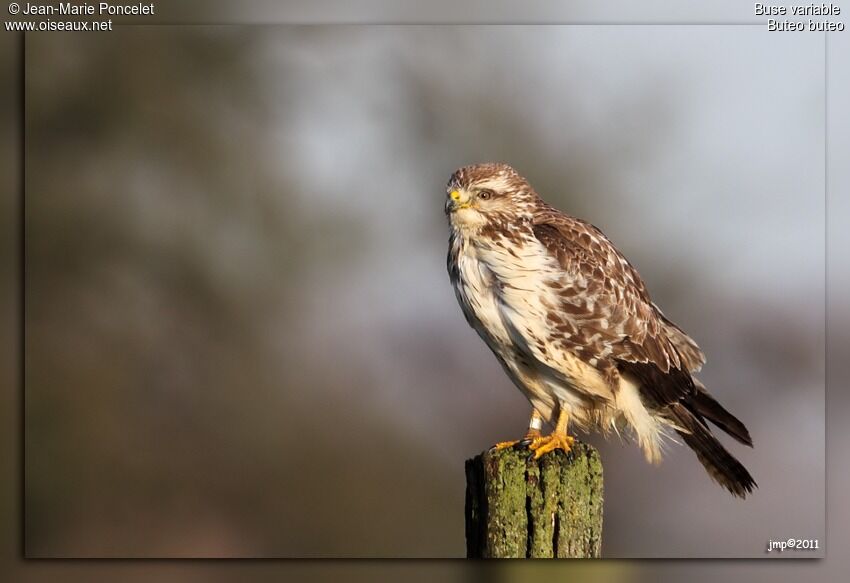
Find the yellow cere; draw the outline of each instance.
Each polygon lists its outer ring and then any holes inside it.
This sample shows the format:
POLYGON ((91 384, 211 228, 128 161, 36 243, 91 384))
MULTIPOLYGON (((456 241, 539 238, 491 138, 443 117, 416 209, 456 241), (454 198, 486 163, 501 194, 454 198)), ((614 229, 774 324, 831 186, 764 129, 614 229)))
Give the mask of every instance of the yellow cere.
POLYGON ((456 190, 455 190, 451 192, 450 195, 453 200, 458 201, 460 198, 460 193, 456 190))

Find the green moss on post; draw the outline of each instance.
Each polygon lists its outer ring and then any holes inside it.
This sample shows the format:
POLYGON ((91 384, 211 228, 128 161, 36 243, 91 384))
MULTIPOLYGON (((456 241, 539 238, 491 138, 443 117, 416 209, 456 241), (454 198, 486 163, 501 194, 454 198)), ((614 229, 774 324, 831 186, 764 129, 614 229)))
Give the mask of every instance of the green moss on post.
POLYGON ((600 557, 601 547, 603 488, 601 462, 595 448, 576 441, 569 455, 559 451, 544 455, 539 461, 527 461, 529 451, 518 449, 507 449, 496 452, 485 452, 466 462, 467 491, 466 496, 466 532, 468 557, 501 558, 537 558, 600 557))

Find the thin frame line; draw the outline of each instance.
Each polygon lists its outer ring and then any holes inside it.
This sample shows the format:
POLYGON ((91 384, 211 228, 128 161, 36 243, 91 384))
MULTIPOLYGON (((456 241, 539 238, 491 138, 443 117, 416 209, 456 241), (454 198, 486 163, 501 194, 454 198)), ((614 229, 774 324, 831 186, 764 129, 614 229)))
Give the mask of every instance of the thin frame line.
MULTIPOLYGON (((21 539, 19 545, 21 557, 29 561, 49 560, 53 561, 70 560, 124 561, 129 560, 156 561, 263 560, 303 560, 304 557, 64 557, 27 557, 26 552, 26 310, 26 31, 21 31, 20 109, 21 157, 20 163, 21 189, 19 239, 20 282, 19 289, 20 346, 21 412, 20 452, 21 458, 21 500, 20 517, 21 539)), ((301 22, 249 23, 116 23, 113 27, 148 27, 169 26, 192 27, 234 26, 262 27, 279 26, 423 26, 459 27, 464 26, 535 26, 752 26, 767 27, 766 23, 734 22, 639 22, 635 23, 619 22, 541 23, 529 22, 502 23, 388 22, 301 22)), ((828 389, 827 378, 829 312, 828 277, 829 268, 828 253, 828 208, 829 204, 828 141, 829 130, 828 119, 828 32, 824 32, 824 194, 824 328, 823 340, 824 354, 824 411, 823 415, 824 455, 824 490, 823 494, 824 518, 824 540, 823 557, 826 557, 828 510, 827 506, 828 466, 826 462, 827 414, 828 389)), ((661 557, 664 561, 687 560, 765 560, 760 557, 661 557)), ((346 560, 341 557, 316 557, 320 560, 346 560)), ((817 560, 821 557, 799 557, 794 560, 817 560)), ((399 558, 385 557, 385 561, 399 558)))
POLYGON ((824 526, 823 530, 824 542, 823 556, 827 557, 828 509, 827 499, 828 483, 827 442, 828 382, 828 367, 829 311, 829 256, 828 249, 829 233, 828 229, 829 185, 829 129, 828 116, 829 106, 828 91, 829 85, 828 81, 829 75, 828 43, 829 33, 824 31, 824 152, 824 276, 824 323, 823 340, 824 362, 824 400, 823 423, 824 495, 823 501, 824 511, 824 526))
POLYGON ((20 520, 21 539, 19 543, 19 551, 22 557, 26 559, 26 424, 26 263, 26 98, 26 32, 21 34, 20 47, 20 79, 21 87, 18 95, 20 100, 19 110, 20 114, 19 125, 21 149, 19 170, 20 174, 21 196, 19 206, 20 221, 19 230, 19 268, 20 278, 19 289, 20 347, 19 377, 21 383, 20 400, 21 430, 19 434, 21 463, 21 473, 19 484, 21 491, 20 520))
POLYGON ((388 22, 334 21, 327 22, 319 21, 282 21, 280 22, 196 22, 188 23, 173 22, 151 23, 113 23, 113 29, 123 26, 144 27, 171 26, 199 27, 206 26, 237 26, 260 27, 291 26, 428 26, 456 27, 473 26, 511 27, 518 26, 532 26, 536 27, 547 26, 755 26, 767 28, 767 22, 666 22, 658 21, 636 22, 606 22, 598 21, 576 22, 515 22, 511 23, 497 22, 446 22, 434 21, 412 22, 388 22))

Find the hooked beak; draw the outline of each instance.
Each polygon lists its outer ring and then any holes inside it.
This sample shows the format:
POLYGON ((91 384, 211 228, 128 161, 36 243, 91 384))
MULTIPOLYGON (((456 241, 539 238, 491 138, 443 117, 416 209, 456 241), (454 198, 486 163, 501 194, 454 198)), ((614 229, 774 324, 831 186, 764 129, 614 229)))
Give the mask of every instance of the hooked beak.
POLYGON ((466 192, 454 190, 449 193, 449 199, 446 205, 446 211, 449 213, 471 207, 471 198, 466 192))

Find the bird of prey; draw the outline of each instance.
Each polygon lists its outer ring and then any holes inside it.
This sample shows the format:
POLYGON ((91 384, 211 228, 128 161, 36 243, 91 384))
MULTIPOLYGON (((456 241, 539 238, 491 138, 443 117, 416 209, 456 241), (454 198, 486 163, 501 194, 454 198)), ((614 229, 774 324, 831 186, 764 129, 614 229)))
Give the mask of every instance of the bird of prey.
POLYGON ((743 444, 753 446, 747 427, 714 399, 695 375, 706 360, 698 345, 654 304, 638 272, 598 228, 544 203, 526 179, 505 163, 485 163, 459 168, 448 181, 445 209, 450 229, 447 269, 459 303, 468 322, 493 352, 510 378, 529 400, 533 411, 524 439, 497 443, 494 448, 527 447, 535 459, 557 448, 568 452, 574 439, 566 432, 570 423, 583 430, 632 434, 650 463, 660 462, 662 439, 674 432, 690 447, 712 478, 736 496, 745 497, 756 485, 748 470, 726 450, 711 432, 709 421, 743 444), (555 426, 550 435, 541 434, 543 420, 555 426))

